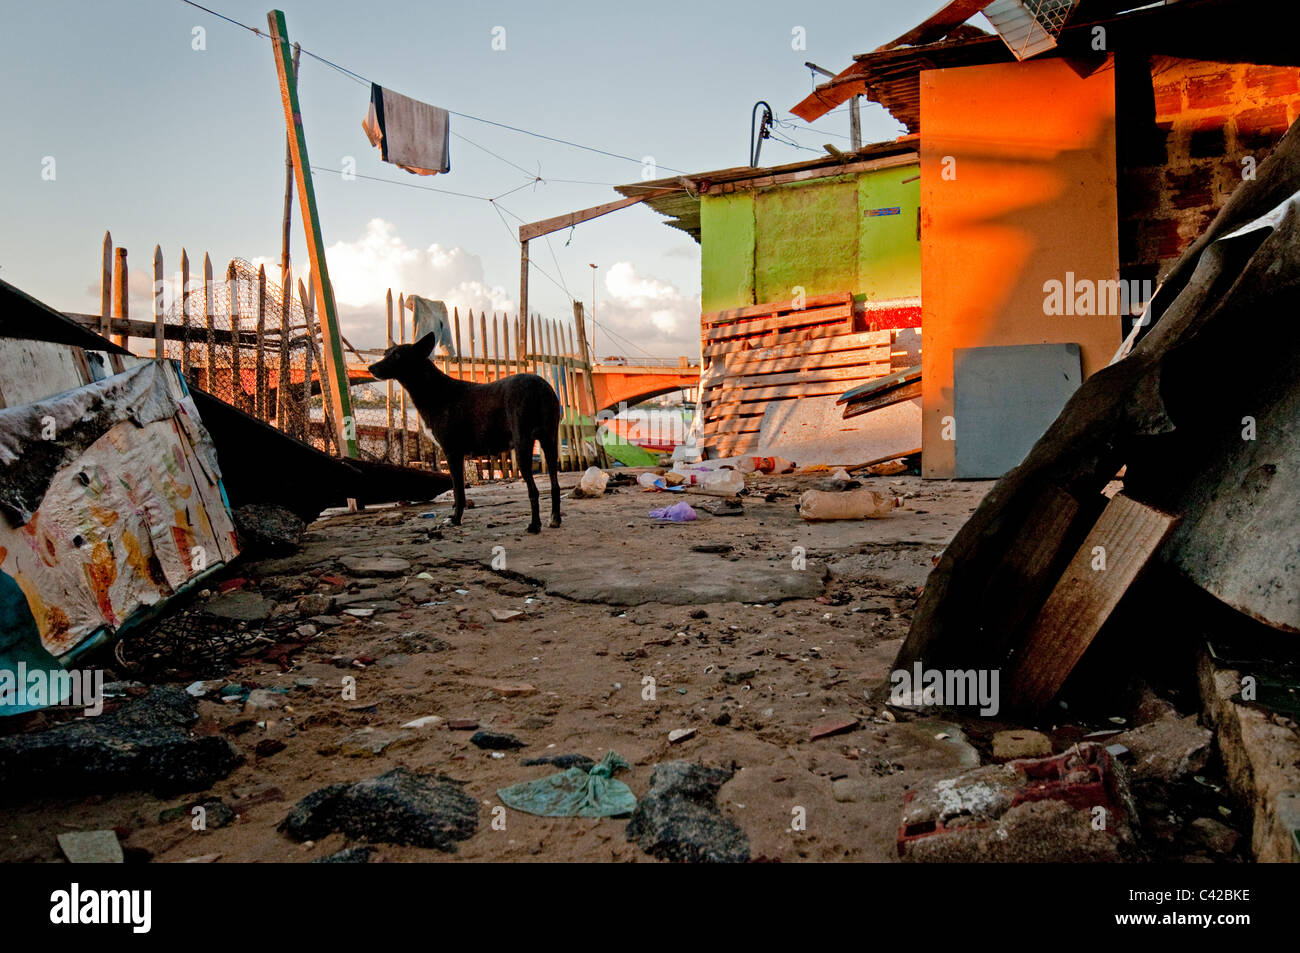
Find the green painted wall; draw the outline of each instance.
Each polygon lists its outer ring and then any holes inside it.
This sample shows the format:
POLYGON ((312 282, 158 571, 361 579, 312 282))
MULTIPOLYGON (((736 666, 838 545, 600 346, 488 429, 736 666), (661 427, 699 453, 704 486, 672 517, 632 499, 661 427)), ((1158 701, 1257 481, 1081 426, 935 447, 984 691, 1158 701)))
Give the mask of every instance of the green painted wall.
POLYGON ((754 243, 755 217, 753 192, 741 192, 729 195, 704 198, 701 203, 702 267, 702 311, 707 312, 739 307, 754 303, 754 243))
POLYGON ((806 296, 851 290, 860 299, 876 300, 920 295, 920 246, 916 229, 920 191, 917 164, 720 196, 705 196, 701 203, 702 264, 702 308, 706 312, 792 298, 795 287, 802 286, 806 296), (867 210, 899 207, 899 215, 867 215, 867 210))

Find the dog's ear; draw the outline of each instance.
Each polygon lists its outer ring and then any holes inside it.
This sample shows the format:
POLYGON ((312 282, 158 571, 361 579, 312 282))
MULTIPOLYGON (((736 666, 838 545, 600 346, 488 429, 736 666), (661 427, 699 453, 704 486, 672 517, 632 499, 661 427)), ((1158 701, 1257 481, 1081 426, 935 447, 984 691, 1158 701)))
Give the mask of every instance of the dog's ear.
POLYGON ((429 332, 424 336, 412 345, 412 354, 419 359, 428 359, 432 352, 436 343, 436 332, 429 332))

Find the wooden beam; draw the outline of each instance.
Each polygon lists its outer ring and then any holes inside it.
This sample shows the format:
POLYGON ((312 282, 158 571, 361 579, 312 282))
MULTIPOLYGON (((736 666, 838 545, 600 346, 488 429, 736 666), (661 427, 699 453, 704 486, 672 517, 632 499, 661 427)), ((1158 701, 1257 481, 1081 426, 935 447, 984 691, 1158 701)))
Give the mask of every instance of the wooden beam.
POLYGON ((1013 705, 1040 709, 1052 700, 1125 594, 1176 526, 1179 518, 1137 502, 1120 493, 1111 500, 1047 598, 1026 639, 1013 658, 1009 682, 1010 699, 1013 705))
POLYGON ((520 226, 519 237, 521 243, 610 213, 650 199, 680 191, 679 189, 665 188, 650 190, 641 195, 630 197, 520 226))
POLYGON ((113 270, 113 245, 110 231, 106 230, 103 242, 102 251, 101 296, 100 328, 99 332, 101 336, 107 338, 109 334, 109 322, 113 314, 112 310, 113 270))
POLYGON ((267 15, 293 163, 300 208, 310 260, 323 346, 323 395, 331 410, 341 456, 358 458, 359 450, 354 431, 355 424, 347 382, 347 372, 341 345, 335 300, 328 272, 320 223, 317 210, 290 46, 283 11, 272 10, 267 15))

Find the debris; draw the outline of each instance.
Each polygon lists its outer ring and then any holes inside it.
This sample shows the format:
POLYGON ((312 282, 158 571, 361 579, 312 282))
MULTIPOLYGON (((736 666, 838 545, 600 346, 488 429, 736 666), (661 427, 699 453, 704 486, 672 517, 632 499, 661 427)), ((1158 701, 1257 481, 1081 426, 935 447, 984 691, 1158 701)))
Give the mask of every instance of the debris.
POLYGON ((584 473, 577 488, 573 492, 572 497, 577 498, 596 498, 602 496, 605 492, 609 479, 608 475, 598 467, 590 467, 584 473))
POLYGON ((637 481, 639 485, 648 490, 654 491, 655 490, 669 492, 684 492, 686 488, 679 486, 670 486, 667 482, 664 477, 651 472, 646 472, 639 475, 637 481))
POLYGON ((452 719, 447 722, 449 730, 464 730, 471 731, 479 728, 479 721, 472 719, 452 719))
POLYGON ((589 772, 597 763, 592 759, 582 754, 560 754, 528 759, 524 759, 519 763, 524 766, 552 765, 561 769, 580 768, 585 772, 589 772))
POLYGON ((362 727, 341 740, 338 747, 339 754, 350 757, 372 757, 381 755, 389 749, 413 743, 416 739, 415 735, 405 731, 392 731, 370 727, 362 727))
POLYGON ((904 861, 1080 862, 1125 860, 1136 846, 1136 814, 1123 769, 1096 743, 1083 743, 1056 757, 1020 760, 974 769, 956 777, 909 791, 905 797, 898 838, 898 853, 904 861), (1100 817, 1105 827, 1093 826, 1100 817))
POLYGON ((807 521, 843 520, 886 517, 902 502, 896 497, 887 497, 865 488, 840 492, 831 492, 816 490, 807 490, 800 496, 798 514, 807 521))
POLYGON ((524 616, 524 612, 518 610, 493 608, 489 610, 493 619, 498 622, 504 622, 518 619, 524 616))
POLYGON ((1134 781, 1158 781, 1168 783, 1180 781, 1203 771, 1209 759, 1213 732, 1199 726, 1195 714, 1184 718, 1166 717, 1131 730, 1115 737, 1112 743, 1124 745, 1133 755, 1133 763, 1130 770, 1134 781))
POLYGON ((401 728, 418 729, 431 728, 443 724, 444 719, 436 715, 431 715, 418 718, 403 724, 401 728))
POLYGON ((683 761, 671 761, 655 765, 649 790, 640 800, 626 829, 628 839, 637 843, 646 852, 660 859, 679 862, 748 862, 750 855, 748 836, 736 823, 722 814, 716 803, 717 791, 733 776, 731 771, 683 761))
POLYGON ((315 791, 299 801, 280 825, 281 830, 297 841, 318 840, 334 832, 371 841, 432 848, 451 853, 456 851, 455 842, 471 837, 477 831, 478 809, 476 801, 462 790, 461 783, 443 775, 417 774, 400 767, 384 774, 352 784, 333 784, 315 791))
POLYGON ((305 617, 313 617, 327 614, 333 606, 334 600, 330 595, 322 593, 309 593, 299 598, 296 604, 296 608, 299 615, 305 617))
POLYGON ((504 697, 518 697, 531 695, 536 693, 537 689, 532 684, 520 682, 515 683, 509 682, 493 682, 490 687, 493 692, 504 697))
POLYGON ((649 516, 657 520, 671 522, 686 522, 698 519, 696 512, 686 501, 680 501, 670 506, 650 511, 649 516))
POLYGON ((369 845, 359 845, 345 848, 323 857, 315 859, 311 863, 341 863, 352 864, 369 862, 376 849, 369 845))
POLYGON ((202 606, 203 613, 208 616, 234 622, 262 622, 269 618, 274 607, 274 603, 256 592, 236 590, 216 596, 202 606))
POLYGON ((198 718, 195 699, 177 686, 156 686, 149 693, 99 717, 68 722, 43 731, 0 737, 0 786, 36 793, 76 791, 80 794, 125 790, 149 790, 159 794, 206 789, 232 771, 243 759, 227 738, 217 735, 190 736, 190 728, 198 718))
POLYGON ((683 728, 675 729, 669 732, 667 737, 670 744, 676 744, 688 740, 696 735, 697 729, 693 728, 683 728))
POLYGON ((1239 833, 1216 819, 1205 817, 1194 819, 1188 826, 1187 834, 1193 842, 1213 853, 1222 854, 1230 854, 1234 852, 1241 836, 1239 833))
POLYGON ((484 730, 477 732, 470 738, 470 742, 481 749, 490 750, 508 750, 521 748, 527 746, 527 743, 510 734, 484 730))
POLYGON ((822 723, 810 729, 809 734, 809 740, 811 741, 851 731, 859 726, 858 718, 849 717, 837 719, 822 723))
POLYGON ((237 532, 242 556, 246 558, 277 557, 293 554, 299 547, 306 524, 301 518, 289 509, 275 504, 263 503, 250 503, 235 508, 232 512, 232 519, 237 532))
POLYGON ((1029 730, 1004 730, 994 734, 992 741, 992 756, 995 761, 1003 762, 1021 758, 1037 758, 1052 755, 1052 744, 1050 738, 1040 732, 1029 730))
POLYGON ((743 505, 739 500, 730 498, 712 498, 700 501, 695 506, 715 516, 737 516, 745 514, 743 505))
POLYGON ((637 807, 636 798, 626 784, 613 778, 614 772, 631 767, 617 752, 609 751, 600 762, 587 768, 575 766, 547 777, 499 789, 497 793, 505 804, 513 809, 540 816, 555 817, 602 817, 628 815, 637 807))
POLYGON ((259 688, 250 690, 244 702, 246 709, 272 709, 281 708, 285 705, 287 690, 281 689, 269 689, 259 688))
POLYGON ((691 552, 718 554, 724 554, 732 552, 734 548, 731 544, 697 544, 690 547, 691 552))
POLYGON ((124 863, 124 855, 116 833, 112 830, 96 830, 60 834, 57 838, 60 847, 70 863, 124 863))

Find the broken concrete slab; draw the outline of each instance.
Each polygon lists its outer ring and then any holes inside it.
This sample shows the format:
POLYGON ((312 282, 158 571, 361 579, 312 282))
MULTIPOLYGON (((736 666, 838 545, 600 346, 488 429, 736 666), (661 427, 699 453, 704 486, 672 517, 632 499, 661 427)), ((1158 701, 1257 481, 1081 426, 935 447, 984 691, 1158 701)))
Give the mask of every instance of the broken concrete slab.
POLYGON ((684 761, 671 761, 655 765, 649 790, 639 801, 626 830, 628 839, 635 842, 646 852, 660 859, 681 862, 743 863, 750 859, 749 838, 736 823, 721 813, 716 802, 718 791, 733 776, 731 771, 684 761))
POLYGON ((356 576, 369 577, 375 576, 382 577, 394 577, 403 575, 411 571, 411 563, 404 559, 396 557, 388 557, 342 556, 339 561, 349 572, 356 576))
POLYGON ((162 795, 204 789, 226 776, 244 759, 225 736, 212 735, 193 738, 188 730, 198 719, 196 700, 177 686, 160 686, 98 717, 69 722, 46 730, 0 738, 0 789, 47 793, 74 791, 80 794, 126 790, 148 790, 162 795))
POLYGON ((463 791, 460 783, 444 775, 417 774, 400 767, 381 775, 352 784, 334 784, 317 790, 297 803, 279 827, 294 840, 317 840, 333 832, 369 841, 431 848, 450 853, 456 852, 456 842, 474 836, 478 822, 477 802, 463 791))
POLYGON ((275 603, 256 592, 237 590, 215 596, 202 606, 202 612, 208 616, 233 622, 262 622, 269 618, 275 607, 275 603))
POLYGON ((124 855, 116 834, 113 830, 97 830, 91 831, 70 832, 58 835, 57 840, 62 851, 70 863, 124 863, 124 855))
POLYGON ((1119 744, 1129 749, 1133 759, 1129 772, 1134 781, 1156 781, 1174 783, 1203 771, 1210 755, 1213 732, 1199 725, 1196 715, 1184 717, 1166 717, 1107 739, 1109 744, 1119 744))

